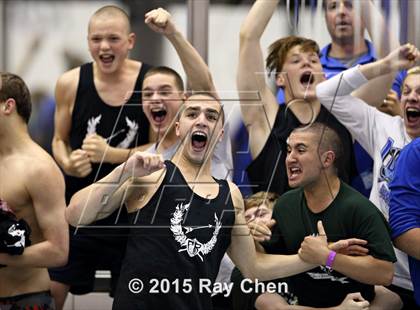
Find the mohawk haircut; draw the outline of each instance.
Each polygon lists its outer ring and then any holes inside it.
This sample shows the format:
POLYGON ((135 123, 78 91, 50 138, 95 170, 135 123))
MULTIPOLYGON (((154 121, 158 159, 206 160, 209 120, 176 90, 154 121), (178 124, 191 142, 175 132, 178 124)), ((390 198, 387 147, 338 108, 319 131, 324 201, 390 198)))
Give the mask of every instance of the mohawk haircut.
POLYGON ((335 130, 327 125, 319 122, 315 122, 308 126, 302 126, 295 129, 291 132, 310 132, 315 134, 318 144, 318 152, 323 153, 329 151, 334 152, 335 156, 333 165, 337 173, 341 167, 342 158, 344 154, 342 144, 339 136, 335 130))

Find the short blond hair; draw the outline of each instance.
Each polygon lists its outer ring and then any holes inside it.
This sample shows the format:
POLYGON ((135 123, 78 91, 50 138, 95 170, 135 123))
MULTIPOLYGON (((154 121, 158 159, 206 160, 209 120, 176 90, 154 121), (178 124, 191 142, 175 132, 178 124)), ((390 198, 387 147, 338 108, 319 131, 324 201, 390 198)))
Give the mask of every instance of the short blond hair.
POLYGON ((412 68, 411 68, 407 71, 407 75, 404 77, 401 87, 401 93, 402 93, 405 82, 408 77, 412 75, 420 75, 420 66, 416 66, 412 68))
POLYGON ((127 33, 130 33, 131 31, 130 19, 129 16, 126 11, 119 7, 114 5, 107 5, 102 7, 95 11, 95 13, 91 16, 88 27, 88 30, 90 30, 90 26, 92 19, 99 17, 109 18, 113 18, 117 17, 122 19, 125 23, 127 27, 127 33))

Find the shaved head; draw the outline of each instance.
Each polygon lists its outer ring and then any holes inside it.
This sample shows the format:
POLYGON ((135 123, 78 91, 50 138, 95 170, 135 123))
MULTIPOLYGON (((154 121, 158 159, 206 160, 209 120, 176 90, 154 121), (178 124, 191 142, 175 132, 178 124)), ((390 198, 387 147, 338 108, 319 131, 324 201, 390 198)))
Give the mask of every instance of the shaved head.
POLYGON ((321 154, 328 151, 333 151, 335 155, 334 165, 338 172, 341 168, 342 157, 344 156, 343 151, 343 147, 339 136, 336 131, 332 128, 322 123, 315 122, 309 126, 304 126, 296 128, 291 132, 307 132, 311 133, 315 135, 315 141, 318 145, 318 149, 321 154))
POLYGON ((119 19, 123 20, 126 25, 127 30, 127 34, 131 32, 130 20, 128 14, 122 9, 116 6, 112 5, 109 5, 102 7, 95 12, 90 19, 88 29, 89 33, 91 24, 94 19, 119 19))

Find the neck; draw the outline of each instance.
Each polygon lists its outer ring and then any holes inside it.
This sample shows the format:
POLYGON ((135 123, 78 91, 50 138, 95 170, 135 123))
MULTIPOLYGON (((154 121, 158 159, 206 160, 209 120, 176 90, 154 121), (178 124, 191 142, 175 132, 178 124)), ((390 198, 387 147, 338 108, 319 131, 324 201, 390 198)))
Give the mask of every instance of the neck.
POLYGON ((179 141, 178 137, 176 135, 175 129, 176 128, 172 127, 170 129, 165 132, 160 132, 160 130, 157 134, 157 153, 161 153, 165 151, 174 145, 179 141))
POLYGON ((309 123, 317 117, 319 113, 321 108, 321 104, 320 103, 317 99, 312 101, 305 101, 301 99, 297 99, 295 100, 289 101, 290 103, 289 107, 290 109, 299 121, 299 122, 303 124, 307 124, 309 123))
POLYGON ((23 145, 26 149, 28 141, 31 141, 30 137, 27 130, 27 125, 23 122, 16 122, 10 126, 5 125, 0 134, 0 144, 1 146, 0 151, 0 155, 6 155, 14 152, 19 150, 23 145))
POLYGON ((193 183, 198 181, 201 182, 212 182, 214 181, 211 175, 211 157, 202 164, 193 163, 184 155, 183 146, 181 145, 172 159, 172 160, 177 166, 180 170, 188 183, 193 183))
POLYGON ((357 41, 351 40, 351 42, 342 42, 332 41, 331 48, 329 52, 329 56, 332 57, 340 59, 351 58, 362 54, 367 52, 368 48, 364 39, 365 38, 361 38, 357 41))
POLYGON ((120 80, 125 76, 128 66, 128 59, 125 59, 123 64, 115 71, 108 73, 101 72, 98 68, 97 64, 95 62, 93 66, 94 73, 94 77, 98 78, 100 81, 109 82, 115 82, 120 80))
POLYGON ((304 192, 307 203, 308 208, 314 213, 318 213, 324 211, 330 205, 337 195, 339 191, 340 187, 340 182, 339 178, 335 175, 329 175, 327 174, 320 177, 320 179, 313 183, 304 187, 304 192))

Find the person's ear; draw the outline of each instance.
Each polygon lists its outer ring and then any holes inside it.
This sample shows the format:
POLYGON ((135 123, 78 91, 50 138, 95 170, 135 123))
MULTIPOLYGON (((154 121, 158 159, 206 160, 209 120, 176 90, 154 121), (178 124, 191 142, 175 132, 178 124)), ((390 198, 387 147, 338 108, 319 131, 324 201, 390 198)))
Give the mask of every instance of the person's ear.
POLYGON ((179 125, 179 121, 176 121, 175 124, 175 132, 177 137, 181 136, 180 135, 179 125))
POLYGON ((334 152, 330 150, 322 154, 321 157, 322 165, 324 169, 328 169, 329 167, 333 166, 335 159, 335 154, 334 152))
POLYGON ((2 111, 6 113, 5 114, 9 115, 15 109, 16 105, 16 103, 14 99, 10 98, 7 98, 3 103, 2 107, 2 111))
POLYGON ((276 85, 279 87, 284 88, 286 83, 286 73, 278 73, 276 77, 276 85))

